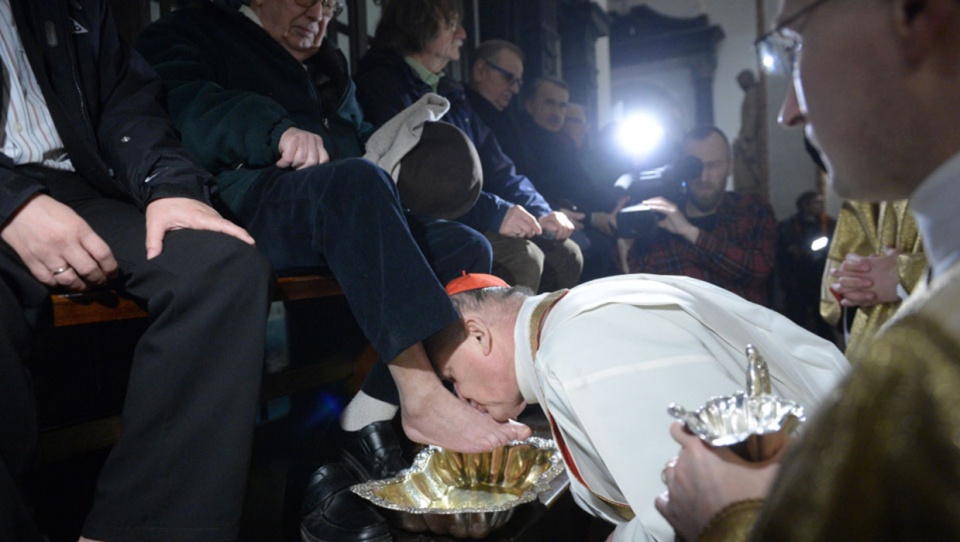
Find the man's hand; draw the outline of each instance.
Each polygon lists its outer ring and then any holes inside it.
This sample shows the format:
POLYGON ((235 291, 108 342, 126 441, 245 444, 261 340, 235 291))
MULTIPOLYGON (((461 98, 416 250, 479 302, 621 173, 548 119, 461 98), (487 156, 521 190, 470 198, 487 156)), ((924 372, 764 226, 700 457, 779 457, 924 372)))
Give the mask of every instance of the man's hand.
POLYGON ((652 210, 663 214, 664 218, 658 222, 658 227, 682 237, 691 243, 696 243, 699 233, 699 229, 688 221, 684 213, 673 203, 661 197, 652 198, 644 201, 642 203, 649 206, 652 210))
POLYGON ((75 291, 85 290, 92 285, 101 285, 116 274, 118 266, 109 247, 90 227, 85 221, 70 208, 49 196, 40 194, 27 201, 13 216, 0 233, 0 237, 13 248, 37 280, 50 287, 60 286, 75 291))
POLYGON ((759 463, 751 463, 744 460, 725 447, 712 448, 698 437, 688 432, 680 422, 674 422, 670 428, 670 436, 682 446, 677 457, 668 463, 662 475, 668 490, 656 499, 655 507, 670 523, 683 540, 697 540, 708 522, 726 506, 746 499, 765 498, 779 469, 779 462, 783 455, 786 446, 773 459, 759 463))
POLYGON ((617 215, 629 201, 629 197, 624 197, 619 199, 615 207, 609 213, 601 212, 597 212, 591 213, 591 227, 607 235, 612 237, 616 236, 617 230, 617 215))
POLYGON ((498 233, 506 237, 525 238, 530 238, 542 234, 542 229, 536 218, 521 206, 515 205, 508 209, 499 229, 498 233))
POLYGON ((553 238, 557 240, 564 240, 570 237, 575 229, 574 225, 566 215, 561 212, 555 211, 539 218, 538 221, 543 231, 553 232, 553 238))
POLYGON ((846 256, 840 266, 831 269, 830 275, 837 280, 830 286, 833 291, 842 296, 841 305, 850 307, 855 306, 870 307, 879 304, 901 301, 897 289, 899 283, 898 264, 898 257, 903 251, 887 247, 882 255, 863 256, 851 253, 846 256))
POLYGON ((202 202, 187 198, 165 198, 151 201, 146 208, 146 241, 147 259, 152 259, 161 253, 165 234, 169 231, 184 229, 204 230, 219 232, 232 236, 251 245, 255 244, 253 239, 244 229, 225 219, 214 209, 202 202))
POLYGON ((585 221, 588 214, 565 208, 560 208, 559 212, 565 215, 571 222, 574 226, 576 230, 581 230, 585 228, 585 221))
POLYGON ((282 156, 275 165, 280 168, 288 168, 301 169, 330 161, 329 155, 324 146, 322 137, 316 134, 293 127, 290 127, 282 133, 279 143, 279 150, 282 156))

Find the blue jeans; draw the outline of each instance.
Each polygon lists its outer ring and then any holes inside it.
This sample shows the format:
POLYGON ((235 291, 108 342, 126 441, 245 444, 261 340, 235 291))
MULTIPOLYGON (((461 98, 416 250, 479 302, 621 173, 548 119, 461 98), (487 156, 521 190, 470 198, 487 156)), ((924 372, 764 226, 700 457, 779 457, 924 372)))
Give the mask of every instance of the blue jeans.
POLYGON ((395 184, 383 170, 364 159, 347 159, 294 171, 272 168, 264 172, 248 192, 236 213, 238 219, 257 241, 257 245, 279 272, 327 266, 339 282, 358 324, 381 358, 389 362, 406 349, 425 339, 459 318, 442 285, 459 274, 461 270, 488 272, 492 256, 490 246, 480 234, 458 223, 405 214, 401 206, 395 184))

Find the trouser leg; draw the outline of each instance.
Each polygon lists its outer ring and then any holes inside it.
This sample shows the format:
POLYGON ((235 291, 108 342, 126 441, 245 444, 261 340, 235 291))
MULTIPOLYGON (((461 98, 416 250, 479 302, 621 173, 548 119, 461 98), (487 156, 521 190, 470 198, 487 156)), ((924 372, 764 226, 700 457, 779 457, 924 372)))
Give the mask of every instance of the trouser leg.
POLYGON ((121 420, 121 436, 108 457, 99 477, 94 503, 83 531, 85 536, 96 539, 133 541, 148 540, 204 541, 233 540, 237 536, 249 462, 263 360, 265 325, 272 281, 269 266, 253 247, 226 235, 207 231, 179 230, 166 233, 161 254, 148 262, 145 257, 145 227, 143 215, 133 206, 91 194, 88 186, 74 175, 56 175, 47 182, 53 195, 76 210, 109 245, 121 268, 120 281, 128 293, 144 302, 152 321, 135 349, 121 420))
POLYGON ((544 253, 532 240, 507 237, 496 233, 488 232, 484 234, 490 242, 493 249, 493 260, 492 273, 505 281, 512 286, 524 286, 535 292, 539 291, 541 278, 544 268, 544 253))
MULTIPOLYGON (((492 251, 489 243, 483 235, 463 224, 416 215, 407 215, 411 231, 418 245, 441 284, 445 284, 464 273, 490 273, 492 259, 492 251)), ((399 406, 399 396, 394 382, 386 364, 379 363, 374 365, 364 382, 361 389, 369 396, 399 406)))
POLYGON ((258 246, 278 270, 327 265, 340 284, 358 324, 384 360, 392 360, 401 352, 432 335, 458 318, 455 310, 410 233, 392 180, 371 162, 360 159, 349 159, 296 171, 270 170, 260 177, 237 211, 239 218, 258 242, 258 246))
POLYGON ((544 263, 539 292, 549 292, 572 287, 578 284, 583 267, 583 257, 579 248, 575 242, 569 238, 562 241, 556 240, 547 240, 536 237, 534 241, 544 254, 544 263))
POLYGON ((0 540, 15 542, 33 542, 43 540, 38 530, 24 496, 24 482, 33 460, 38 436, 37 416, 32 384, 26 367, 34 332, 38 327, 49 323, 50 310, 48 293, 45 287, 35 280, 9 246, 0 240, 0 540))

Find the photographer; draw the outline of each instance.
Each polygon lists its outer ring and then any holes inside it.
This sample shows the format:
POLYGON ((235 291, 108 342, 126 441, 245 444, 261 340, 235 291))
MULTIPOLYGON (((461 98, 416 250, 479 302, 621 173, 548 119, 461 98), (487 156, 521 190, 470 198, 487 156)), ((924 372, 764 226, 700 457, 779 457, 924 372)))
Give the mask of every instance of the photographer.
POLYGON ((687 183, 685 196, 672 201, 663 197, 656 197, 642 201, 652 210, 663 215, 651 235, 621 241, 622 251, 626 253, 625 264, 628 272, 691 276, 715 284, 761 305, 769 305, 768 278, 774 268, 777 228, 772 207, 754 196, 724 191, 731 170, 731 149, 726 135, 714 126, 698 126, 685 135, 682 142, 683 153, 698 158, 703 164, 702 175, 687 183))

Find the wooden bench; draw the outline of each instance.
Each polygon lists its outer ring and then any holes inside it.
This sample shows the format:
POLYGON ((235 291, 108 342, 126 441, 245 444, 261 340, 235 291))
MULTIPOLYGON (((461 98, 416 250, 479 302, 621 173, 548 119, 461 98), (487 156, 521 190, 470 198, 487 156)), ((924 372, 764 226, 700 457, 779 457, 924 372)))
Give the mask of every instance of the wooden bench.
MULTIPOLYGON (((106 322, 147 317, 146 311, 130 298, 112 290, 103 291, 52 295, 54 315, 54 326, 59 327, 106 322)), ((332 276, 316 275, 306 275, 278 278, 278 300, 284 302, 343 295, 340 286, 332 276)))
MULTIPOLYGON (((52 294, 55 328, 82 325, 92 325, 148 317, 147 313, 137 302, 117 291, 106 290, 73 294, 52 294)), ((112 445, 117 441, 120 431, 120 416, 111 416, 103 418, 44 429, 40 435, 39 458, 41 463, 57 461, 112 445)), ((265 375, 261 389, 261 401, 265 402, 322 385, 351 378, 356 371, 354 365, 360 365, 359 371, 366 370, 373 360, 367 351, 354 364, 332 363, 313 363, 285 369, 279 372, 265 375)), ((303 275, 278 278, 277 301, 288 302, 326 298, 343 295, 340 286, 332 276, 318 275, 303 275)))

